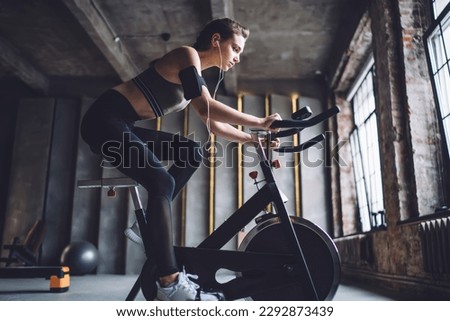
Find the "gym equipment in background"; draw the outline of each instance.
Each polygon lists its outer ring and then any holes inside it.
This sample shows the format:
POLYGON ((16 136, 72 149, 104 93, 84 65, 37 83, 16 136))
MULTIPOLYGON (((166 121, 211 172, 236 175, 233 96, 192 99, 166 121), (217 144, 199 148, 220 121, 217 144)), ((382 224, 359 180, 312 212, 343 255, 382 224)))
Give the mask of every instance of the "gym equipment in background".
POLYGON ((45 237, 46 228, 44 220, 37 220, 30 229, 22 244, 19 237, 15 237, 12 244, 4 245, 4 248, 9 250, 9 254, 7 258, 1 258, 0 262, 6 262, 6 267, 0 268, 0 278, 44 278, 50 280, 49 291, 58 293, 68 291, 70 284, 70 269, 66 266, 38 266, 38 255, 39 249, 45 237))
POLYGON ((69 267, 72 275, 83 275, 91 273, 97 266, 98 262, 98 251, 96 247, 91 243, 86 241, 75 241, 65 247, 61 255, 61 264, 69 267))

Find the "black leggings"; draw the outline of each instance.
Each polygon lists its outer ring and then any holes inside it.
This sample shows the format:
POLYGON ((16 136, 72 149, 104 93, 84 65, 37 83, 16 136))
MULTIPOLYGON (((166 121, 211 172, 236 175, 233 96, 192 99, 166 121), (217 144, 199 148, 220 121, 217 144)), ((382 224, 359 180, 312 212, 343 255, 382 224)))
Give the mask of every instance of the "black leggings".
POLYGON ((116 91, 110 89, 96 100, 84 117, 81 126, 81 135, 95 153, 101 154, 103 158, 123 173, 136 181, 148 191, 148 202, 146 210, 147 231, 150 243, 150 251, 155 260, 159 276, 165 276, 177 272, 178 268, 174 253, 171 211, 171 202, 185 185, 202 162, 202 152, 199 144, 181 136, 164 132, 135 127, 134 124, 139 118, 132 106, 125 97, 116 91), (167 170, 160 161, 173 160, 172 166, 167 170))

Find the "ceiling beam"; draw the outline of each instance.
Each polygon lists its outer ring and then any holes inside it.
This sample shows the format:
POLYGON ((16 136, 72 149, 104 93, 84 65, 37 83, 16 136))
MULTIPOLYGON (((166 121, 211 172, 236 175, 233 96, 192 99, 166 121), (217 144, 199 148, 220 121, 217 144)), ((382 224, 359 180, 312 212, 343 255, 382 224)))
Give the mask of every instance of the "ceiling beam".
POLYGON ((49 81, 47 77, 42 73, 31 63, 20 55, 15 47, 6 40, 0 37, 0 63, 9 71, 33 89, 40 92, 47 93, 49 85, 49 81))
MULTIPOLYGON (((233 19, 234 15, 233 2, 228 0, 210 0, 211 9, 212 15, 212 19, 215 19, 227 17, 233 19)), ((235 68, 233 68, 228 71, 225 74, 224 84, 227 94, 233 94, 238 95, 237 82, 237 72, 235 68)))
POLYGON ((136 75, 138 71, 138 69, 134 63, 124 45, 121 41, 115 41, 117 36, 114 32, 104 16, 102 15, 100 10, 96 7, 95 2, 82 0, 63 0, 66 5, 78 20, 79 22, 109 62, 123 81, 128 80, 136 75))

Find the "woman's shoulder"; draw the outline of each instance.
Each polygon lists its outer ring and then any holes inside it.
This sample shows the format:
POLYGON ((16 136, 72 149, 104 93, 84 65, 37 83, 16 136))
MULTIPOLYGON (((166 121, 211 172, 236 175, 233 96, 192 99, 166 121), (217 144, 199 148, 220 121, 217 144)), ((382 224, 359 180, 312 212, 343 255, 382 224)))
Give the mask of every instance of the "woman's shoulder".
POLYGON ((193 48, 188 46, 183 46, 174 49, 170 51, 162 57, 156 61, 155 66, 156 70, 162 75, 168 79, 172 79, 172 77, 178 77, 179 71, 187 67, 194 65, 200 70, 201 67, 200 58, 197 51, 193 48))
POLYGON ((180 65, 187 65, 196 64, 200 62, 200 58, 198 53, 197 50, 192 47, 188 46, 182 46, 177 48, 176 48, 166 54, 163 58, 167 62, 176 63, 180 65))
POLYGON ((181 46, 171 51, 172 54, 180 59, 185 58, 183 59, 187 59, 198 58, 199 56, 197 50, 192 47, 188 46, 181 46))

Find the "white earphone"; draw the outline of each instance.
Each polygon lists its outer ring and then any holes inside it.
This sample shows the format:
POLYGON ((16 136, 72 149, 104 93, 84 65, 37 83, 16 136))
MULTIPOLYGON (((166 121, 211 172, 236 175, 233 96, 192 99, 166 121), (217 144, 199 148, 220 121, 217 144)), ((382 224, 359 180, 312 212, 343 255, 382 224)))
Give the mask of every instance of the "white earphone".
MULTIPOLYGON (((224 78, 224 72, 220 66, 219 70, 219 73, 217 82, 214 91, 212 98, 216 100, 216 95, 220 84, 221 82, 224 78)), ((210 115, 210 107, 208 103, 207 110, 207 118, 206 125, 208 133, 208 139, 205 145, 211 140, 211 136, 210 115)), ((217 44, 218 48, 219 48, 220 64, 221 67, 222 65, 222 56, 219 39, 215 39, 214 43, 217 44)), ((205 149, 209 152, 211 150, 212 146, 209 147, 205 149)))

